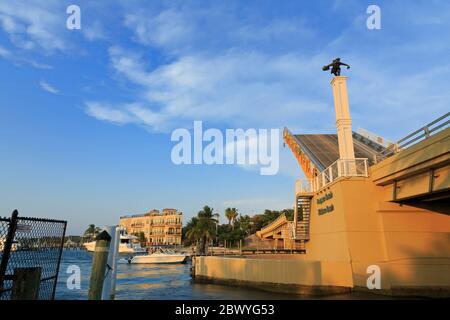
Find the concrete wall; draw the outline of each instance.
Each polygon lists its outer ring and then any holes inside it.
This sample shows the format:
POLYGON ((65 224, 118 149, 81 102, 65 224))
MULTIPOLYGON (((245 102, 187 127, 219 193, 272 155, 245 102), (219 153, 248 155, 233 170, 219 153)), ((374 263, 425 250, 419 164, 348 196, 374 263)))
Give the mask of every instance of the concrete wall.
POLYGON ((382 293, 393 294, 415 294, 433 296, 437 292, 445 296, 450 295, 450 216, 408 206, 383 201, 383 187, 377 186, 365 178, 340 179, 312 198, 310 228, 311 240, 306 243, 306 255, 287 255, 267 257, 228 258, 220 257, 198 257, 195 266, 196 277, 205 280, 220 280, 254 286, 265 284, 266 289, 281 290, 287 284, 287 292, 307 293, 305 286, 316 292, 317 287, 322 287, 324 292, 339 288, 365 288, 368 276, 367 268, 372 265, 380 266, 382 293), (322 215, 318 215, 318 209, 332 204, 335 210, 322 215), (319 205, 316 200, 331 192, 334 196, 319 205))
POLYGON ((268 255, 264 257, 262 255, 258 257, 224 257, 204 256, 195 258, 195 280, 202 281, 244 285, 253 287, 257 287, 271 291, 287 292, 301 294, 316 294, 336 292, 345 292, 350 289, 349 284, 352 280, 352 274, 351 269, 348 264, 336 262, 313 261, 305 260, 299 255, 286 255, 280 256, 268 255))

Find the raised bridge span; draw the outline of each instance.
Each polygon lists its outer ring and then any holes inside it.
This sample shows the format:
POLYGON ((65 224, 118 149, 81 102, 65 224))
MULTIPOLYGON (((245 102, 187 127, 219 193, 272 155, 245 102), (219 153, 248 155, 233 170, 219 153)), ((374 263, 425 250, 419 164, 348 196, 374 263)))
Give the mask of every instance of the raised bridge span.
POLYGON ((295 214, 294 221, 290 221, 285 217, 281 217, 263 228, 258 234, 261 238, 278 239, 287 238, 304 242, 309 240, 309 226, 310 206, 309 199, 335 181, 355 177, 362 179, 366 179, 382 189, 383 201, 403 204, 440 213, 450 214, 450 112, 395 143, 387 146, 353 131, 353 138, 356 160, 352 164, 356 166, 356 172, 350 173, 336 168, 345 168, 345 161, 340 164, 337 134, 302 134, 292 135, 286 127, 283 138, 297 159, 307 179, 296 182, 295 214))

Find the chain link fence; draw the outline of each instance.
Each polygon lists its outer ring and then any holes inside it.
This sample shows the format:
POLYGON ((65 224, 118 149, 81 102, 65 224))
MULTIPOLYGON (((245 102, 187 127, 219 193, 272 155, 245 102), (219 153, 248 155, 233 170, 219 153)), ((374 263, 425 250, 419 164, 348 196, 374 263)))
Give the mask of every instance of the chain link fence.
POLYGON ((6 218, 0 217, 0 300, 11 300, 14 277, 13 278, 15 268, 22 268, 41 267, 41 278, 39 290, 39 300, 49 300, 54 299, 56 285, 61 258, 67 222, 66 221, 38 218, 18 217, 16 210, 10 218, 6 218))

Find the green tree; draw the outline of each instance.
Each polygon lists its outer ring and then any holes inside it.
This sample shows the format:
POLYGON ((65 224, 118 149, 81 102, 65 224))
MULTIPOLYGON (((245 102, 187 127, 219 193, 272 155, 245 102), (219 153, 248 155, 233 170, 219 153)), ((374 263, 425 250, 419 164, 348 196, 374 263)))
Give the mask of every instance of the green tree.
POLYGON ((207 243, 212 239, 216 238, 216 230, 218 222, 219 215, 217 213, 213 213, 213 209, 206 205, 205 205, 202 210, 198 212, 198 227, 201 235, 200 242, 200 254, 206 254, 207 243))
POLYGON ((294 209, 285 209, 280 212, 283 214, 285 214, 286 218, 291 221, 293 221, 294 217, 294 209))
POLYGON ((226 208, 225 211, 225 215, 228 220, 228 224, 234 226, 236 219, 238 216, 238 210, 235 208, 226 208))
POLYGON ((231 225, 227 224, 222 224, 218 226, 217 230, 217 234, 218 240, 220 243, 224 243, 225 241, 230 242, 231 236, 230 238, 230 234, 232 231, 231 225))
POLYGON ((232 216, 233 214, 231 210, 232 209, 228 207, 228 208, 225 209, 225 217, 226 217, 228 221, 228 225, 231 225, 232 220, 233 216, 232 216))
POLYGON ((132 234, 137 237, 139 242, 141 245, 142 246, 146 246, 147 242, 147 238, 145 237, 145 233, 141 231, 142 232, 136 232, 132 234))
MULTIPOLYGON (((244 238, 249 235, 251 234, 252 228, 252 221, 249 215, 241 215, 238 220, 239 229, 241 230, 244 237, 244 238)), ((242 240, 241 238, 240 240, 242 240)))
POLYGON ((89 224, 88 228, 85 231, 83 235, 83 237, 88 239, 92 240, 100 233, 101 229, 93 224, 89 224))
POLYGON ((95 230, 95 225, 93 224, 89 224, 88 228, 85 230, 84 235, 85 237, 92 236, 94 234, 95 230))
POLYGON ((198 217, 192 217, 185 227, 183 228, 184 232, 184 240, 186 244, 190 244, 195 243, 199 240, 200 236, 200 231, 198 227, 198 217))

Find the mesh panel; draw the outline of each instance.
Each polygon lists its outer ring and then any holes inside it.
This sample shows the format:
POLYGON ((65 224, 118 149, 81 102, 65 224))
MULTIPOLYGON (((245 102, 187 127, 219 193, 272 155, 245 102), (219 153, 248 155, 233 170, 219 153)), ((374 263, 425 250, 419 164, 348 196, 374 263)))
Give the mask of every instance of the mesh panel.
MULTIPOLYGON (((13 275, 16 268, 41 267, 41 282, 39 290, 39 300, 53 299, 54 295, 54 291, 62 250, 62 246, 65 232, 66 222, 62 221, 33 218, 19 217, 17 220, 16 228, 7 265, 5 274, 6 278, 3 283, 3 289, 0 287, 0 300, 4 300, 11 299, 11 293, 13 282, 7 277, 13 275)), ((0 248, 2 261, 6 256, 3 251, 9 227, 12 224, 11 219, 0 218, 0 230, 1 244, 0 248)))

